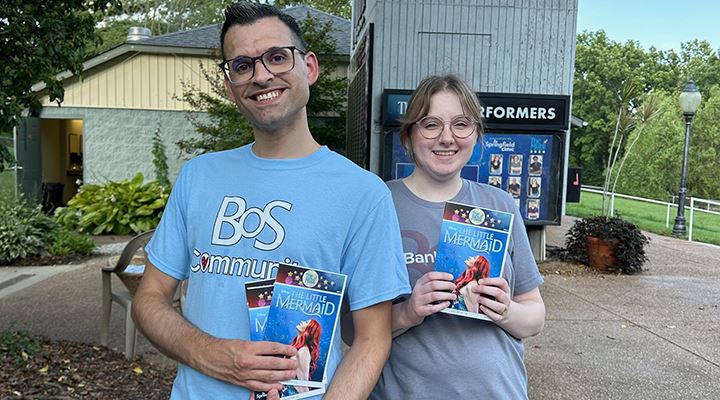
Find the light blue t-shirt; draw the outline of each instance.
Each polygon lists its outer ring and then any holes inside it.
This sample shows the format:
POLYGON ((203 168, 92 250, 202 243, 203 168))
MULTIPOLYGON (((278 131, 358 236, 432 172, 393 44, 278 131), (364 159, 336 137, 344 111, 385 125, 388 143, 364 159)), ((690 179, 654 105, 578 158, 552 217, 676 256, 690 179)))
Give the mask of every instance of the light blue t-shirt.
MULTIPOLYGON (((179 174, 161 221, 146 250, 150 261, 160 270, 178 280, 190 278, 183 315, 195 326, 214 337, 249 340, 249 321, 243 282, 276 276, 278 261, 348 274, 346 297, 352 310, 357 310, 410 293, 397 220, 390 192, 380 179, 325 147, 304 158, 287 160, 258 158, 251 150, 252 144, 235 149, 199 156, 187 162, 179 174)), ((172 399, 248 399, 249 393, 246 389, 211 378, 181 364, 173 386, 172 399)), ((342 356, 339 325, 336 330, 326 376, 331 379, 342 356)))

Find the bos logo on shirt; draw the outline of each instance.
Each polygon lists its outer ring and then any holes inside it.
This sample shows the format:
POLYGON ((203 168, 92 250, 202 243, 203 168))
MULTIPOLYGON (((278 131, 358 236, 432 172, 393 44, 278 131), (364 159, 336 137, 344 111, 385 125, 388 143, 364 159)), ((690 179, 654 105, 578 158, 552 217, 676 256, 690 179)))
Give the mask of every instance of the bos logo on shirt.
POLYGON ((257 207, 247 207, 247 202, 242 197, 226 196, 223 200, 214 223, 212 238, 212 245, 232 246, 236 244, 243 239, 254 239, 253 246, 260 250, 270 251, 276 249, 284 241, 285 231, 283 227, 272 214, 274 209, 279 208, 290 211, 292 207, 290 203, 280 200, 271 201, 261 209, 257 207))

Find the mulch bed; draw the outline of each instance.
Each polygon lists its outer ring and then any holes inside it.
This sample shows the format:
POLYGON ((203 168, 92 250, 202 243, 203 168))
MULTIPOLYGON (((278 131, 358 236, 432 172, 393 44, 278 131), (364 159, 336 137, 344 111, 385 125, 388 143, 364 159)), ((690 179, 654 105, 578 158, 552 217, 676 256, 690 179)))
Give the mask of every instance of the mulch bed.
MULTIPOLYGON (((153 363, 140 357, 131 362, 127 360, 122 353, 97 345, 67 341, 54 341, 38 338, 31 338, 38 346, 32 351, 27 350, 19 351, 19 347, 28 343, 27 336, 23 334, 13 335, 14 339, 10 340, 8 332, 0 332, 0 390, 0 400, 21 399, 63 399, 113 399, 168 399, 177 368, 167 363, 153 363)), ((73 256, 65 257, 47 255, 14 260, 8 265, 17 266, 44 266, 78 264, 90 261, 92 257, 73 256)))
POLYGON ((169 399, 172 382, 175 376, 175 368, 169 365, 153 364, 141 358, 131 362, 125 359, 121 353, 107 348, 90 344, 62 341, 39 340, 39 348, 30 356, 18 358, 17 354, 11 354, 11 350, 0 342, 0 399, 139 399, 169 399))

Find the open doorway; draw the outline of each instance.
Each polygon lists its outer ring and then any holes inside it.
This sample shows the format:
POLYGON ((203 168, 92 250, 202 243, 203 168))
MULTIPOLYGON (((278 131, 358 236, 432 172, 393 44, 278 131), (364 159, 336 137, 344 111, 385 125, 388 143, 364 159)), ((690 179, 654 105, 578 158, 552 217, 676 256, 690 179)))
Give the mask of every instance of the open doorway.
POLYGON ((48 211, 63 205, 77 193, 83 179, 83 121, 79 119, 62 120, 58 119, 42 119, 41 132, 42 197, 44 208, 48 211))

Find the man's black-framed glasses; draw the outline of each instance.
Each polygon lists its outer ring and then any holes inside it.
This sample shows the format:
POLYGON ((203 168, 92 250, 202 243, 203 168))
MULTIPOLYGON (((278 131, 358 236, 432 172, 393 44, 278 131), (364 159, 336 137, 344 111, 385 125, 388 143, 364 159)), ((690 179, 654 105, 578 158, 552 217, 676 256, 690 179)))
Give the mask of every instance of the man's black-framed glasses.
POLYGON ((251 80, 254 75, 257 61, 260 60, 265 68, 272 74, 279 74, 287 72, 293 69, 295 65, 294 50, 305 56, 306 53, 294 46, 284 46, 271 48, 257 57, 241 56, 236 57, 218 64, 220 68, 224 71, 229 80, 234 84, 242 84, 251 80))
POLYGON ((421 136, 427 139, 435 139, 440 136, 446 125, 448 125, 452 134, 457 138, 463 139, 469 137, 476 130, 477 122, 473 119, 463 115, 454 117, 451 121, 445 121, 437 117, 429 116, 423 118, 415 123, 421 136))

